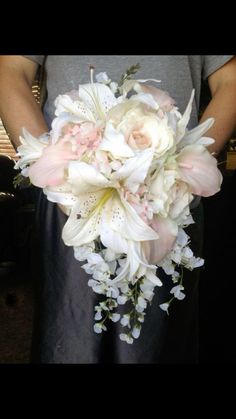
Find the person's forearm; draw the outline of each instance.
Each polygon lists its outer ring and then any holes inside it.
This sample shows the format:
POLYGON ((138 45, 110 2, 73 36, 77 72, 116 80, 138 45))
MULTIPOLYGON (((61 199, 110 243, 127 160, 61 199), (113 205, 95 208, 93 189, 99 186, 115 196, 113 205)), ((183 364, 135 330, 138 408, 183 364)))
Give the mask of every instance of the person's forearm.
POLYGON ((48 127, 47 126, 39 105, 37 103, 32 93, 31 88, 25 80, 20 78, 17 81, 14 77, 11 81, 12 75, 0 78, 0 116, 12 143, 15 148, 20 144, 19 136, 22 134, 22 127, 25 127, 33 136, 38 136, 48 131, 48 127))
POLYGON ((230 138, 232 134, 236 128, 236 83, 227 83, 218 88, 213 97, 202 116, 200 122, 202 122, 208 118, 212 116, 215 120, 214 125, 210 129, 205 135, 211 137, 215 140, 215 143, 209 146, 208 148, 210 152, 217 156, 230 138))

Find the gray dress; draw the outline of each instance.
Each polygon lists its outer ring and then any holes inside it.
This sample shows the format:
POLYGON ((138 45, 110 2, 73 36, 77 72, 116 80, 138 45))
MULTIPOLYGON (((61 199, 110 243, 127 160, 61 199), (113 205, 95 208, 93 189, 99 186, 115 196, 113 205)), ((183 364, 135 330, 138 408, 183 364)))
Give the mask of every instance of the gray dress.
MULTIPOLYGON (((94 318, 94 307, 100 299, 87 284, 89 277, 81 267, 81 263, 74 259, 73 248, 65 246, 61 238, 61 232, 67 218, 55 204, 48 202, 41 190, 35 188, 35 194, 37 198, 35 232, 34 261, 35 273, 35 312, 32 351, 32 362, 37 363, 80 364, 104 363, 165 364, 198 362, 198 291, 199 269, 192 271, 185 271, 184 278, 186 297, 183 301, 174 302, 169 316, 159 308, 159 304, 169 299, 169 291, 173 284, 167 276, 163 275, 163 287, 156 289, 152 303, 147 310, 140 337, 130 346, 118 338, 122 328, 119 323, 110 323, 107 331, 100 335, 95 334, 93 330, 94 318)), ((200 95, 201 79, 207 77, 229 60, 232 56, 110 56, 91 56, 47 56, 46 63, 48 97, 44 111, 49 126, 54 116, 54 101, 57 95, 78 88, 79 83, 89 82, 89 65, 93 65, 97 73, 105 70, 113 81, 119 80, 122 73, 133 64, 140 63, 141 67, 136 78, 155 78, 163 81, 158 87, 169 92, 176 101, 181 113, 186 108, 193 86, 196 92, 193 110, 189 127, 197 125, 200 95)), ((200 204, 193 209, 193 216, 196 222, 187 232, 191 237, 191 247, 196 256, 200 256, 202 243, 202 208, 200 204)), ((26 56, 42 65, 44 56, 26 56)))

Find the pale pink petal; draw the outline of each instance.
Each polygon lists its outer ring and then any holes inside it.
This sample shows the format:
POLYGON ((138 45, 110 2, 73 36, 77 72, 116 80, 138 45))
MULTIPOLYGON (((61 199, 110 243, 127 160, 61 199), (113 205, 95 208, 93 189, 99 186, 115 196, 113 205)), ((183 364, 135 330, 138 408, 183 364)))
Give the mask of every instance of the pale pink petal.
POLYGON ((35 163, 30 166, 29 171, 29 177, 32 184, 38 187, 44 188, 47 186, 56 186, 60 184, 64 181, 65 169, 68 165, 68 161, 75 158, 75 154, 71 150, 71 145, 68 141, 67 143, 60 142, 49 146, 44 149, 41 156, 35 163))
POLYGON ((211 196, 218 192, 220 189, 223 178, 221 173, 217 167, 217 161, 209 152, 206 148, 201 145, 193 145, 191 146, 186 146, 181 152, 177 160, 179 164, 179 170, 182 180, 189 184, 191 192, 193 194, 205 197, 211 196))
POLYGON ((142 249, 146 258, 148 262, 152 264, 156 264, 162 260, 172 249, 175 243, 178 231, 177 224, 169 218, 165 218, 158 216, 154 216, 151 226, 159 235, 159 239, 151 241, 146 241, 142 243, 142 249))
POLYGON ((135 86, 135 90, 140 91, 144 93, 151 94, 152 96, 158 104, 164 111, 168 112, 172 109, 175 104, 175 102, 173 98, 171 98, 168 92, 161 90, 153 86, 145 85, 141 83, 140 83, 138 88, 136 90, 136 84, 135 86))

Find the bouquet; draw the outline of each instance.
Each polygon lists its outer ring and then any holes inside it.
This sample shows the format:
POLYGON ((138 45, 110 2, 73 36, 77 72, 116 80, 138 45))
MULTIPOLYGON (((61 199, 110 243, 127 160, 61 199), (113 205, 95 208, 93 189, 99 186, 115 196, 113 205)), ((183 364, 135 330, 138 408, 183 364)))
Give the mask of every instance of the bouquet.
POLYGON ((37 187, 42 188, 48 200, 57 203, 68 217, 62 232, 62 239, 67 246, 73 246, 75 259, 85 263, 81 266, 89 276, 88 285, 94 292, 104 296, 95 308, 94 332, 100 333, 107 328, 107 321, 120 322, 123 327, 120 339, 130 344, 139 337, 147 306, 152 302, 155 287, 163 286, 158 274, 162 268, 173 280, 170 300, 159 305, 167 314, 171 301, 175 298, 181 300, 185 297, 182 268, 193 269, 204 264, 203 259, 194 256, 190 246, 190 238, 183 229, 194 222, 190 210, 190 204, 195 195, 207 197, 220 191, 222 176, 217 167, 217 161, 209 152, 206 147, 215 141, 203 135, 215 122, 211 118, 191 130, 187 128, 194 96, 194 90, 185 111, 182 115, 169 94, 155 87, 158 80, 136 80, 131 78, 138 68, 137 64, 126 71, 119 83, 111 81, 105 72, 97 74, 95 83, 93 79, 94 68, 90 68, 91 78, 90 83, 79 86, 78 90, 60 95, 55 100, 55 118, 50 132, 36 139, 24 129, 18 152, 20 158, 15 167, 37 187), (119 313, 120 304, 128 308, 124 315, 119 313))

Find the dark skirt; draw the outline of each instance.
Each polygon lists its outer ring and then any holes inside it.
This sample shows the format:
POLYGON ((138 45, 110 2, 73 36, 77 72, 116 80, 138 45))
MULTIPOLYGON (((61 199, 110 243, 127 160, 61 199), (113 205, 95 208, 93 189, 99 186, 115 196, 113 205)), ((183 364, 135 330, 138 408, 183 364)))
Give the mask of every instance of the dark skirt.
MULTIPOLYGON (((162 288, 155 287, 155 295, 147 310, 140 336, 131 346, 119 339, 119 335, 123 330, 121 324, 110 322, 107 326, 108 330, 98 335, 93 331, 94 319, 94 306, 102 299, 87 285, 89 277, 81 267, 84 262, 78 262, 74 257, 73 248, 65 245, 61 238, 62 229, 67 217, 63 214, 56 204, 49 202, 41 190, 36 189, 37 198, 33 253, 34 286, 35 290, 34 307, 34 319, 31 363, 80 364, 115 363, 122 364, 152 364, 197 363, 199 347, 198 342, 198 304, 199 268, 192 271, 184 270, 183 286, 185 286, 186 298, 181 301, 175 300, 170 307, 170 315, 160 309, 158 305, 170 299, 169 291, 173 286, 172 282, 164 273, 162 276, 163 284, 162 288)), ((201 255, 203 221, 201 203, 193 212, 195 224, 189 227, 186 231, 191 237, 192 242, 191 247, 196 257, 201 255)))

